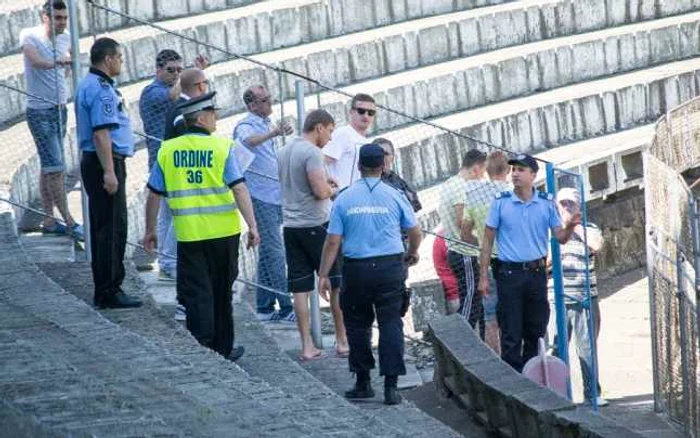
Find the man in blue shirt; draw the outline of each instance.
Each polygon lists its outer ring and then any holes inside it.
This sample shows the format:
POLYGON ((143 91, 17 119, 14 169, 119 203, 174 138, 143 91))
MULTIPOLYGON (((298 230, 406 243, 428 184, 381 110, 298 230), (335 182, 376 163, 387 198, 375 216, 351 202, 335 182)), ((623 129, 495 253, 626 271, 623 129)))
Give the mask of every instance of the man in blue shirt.
POLYGON ((123 261, 127 235, 127 211, 125 185, 126 179, 126 158, 134 154, 131 124, 124 102, 112 79, 120 74, 123 61, 121 46, 114 39, 100 38, 94 42, 90 52, 91 67, 89 73, 80 83, 76 92, 75 105, 79 146, 82 152, 81 169, 83 184, 88 195, 93 276, 95 289, 94 304, 100 308, 120 308, 141 306, 141 302, 125 294, 121 288, 125 273, 123 261))
POLYGON ((412 208, 404 194, 382 181, 381 176, 384 169, 384 151, 378 144, 367 144, 361 147, 359 154, 359 169, 362 177, 339 194, 333 205, 319 273, 319 293, 327 300, 331 285, 329 273, 341 246, 344 259, 343 274, 343 288, 340 299, 350 349, 349 360, 350 371, 356 373, 356 385, 345 393, 346 398, 371 398, 375 396, 370 383, 370 370, 376 365, 371 348, 371 333, 375 312, 379 327, 379 356, 380 374, 385 377, 384 403, 390 405, 401 403, 397 385, 398 375, 405 375, 403 327, 402 319, 406 296, 407 265, 418 263, 418 249, 422 236, 412 208), (405 255, 401 230, 408 230, 408 248, 405 255))
POLYGON ((560 243, 566 243, 581 219, 580 213, 569 216, 563 226, 551 195, 535 190, 533 184, 539 168, 537 161, 530 155, 521 154, 507 162, 512 168, 513 190, 500 193, 492 203, 487 217, 481 251, 479 289, 481 296, 489 295, 489 281, 488 270, 491 260, 494 239, 497 239, 498 255, 494 268, 499 298, 497 306, 497 318, 501 333, 501 358, 520 373, 526 362, 537 354, 538 339, 545 335, 549 317, 549 305, 547 299, 547 285, 546 262, 550 228, 560 243))
MULTIPOLYGON (((275 138, 293 133, 292 127, 285 122, 273 127, 269 117, 272 112, 272 100, 268 92, 262 85, 249 87, 243 94, 243 99, 249 110, 248 115, 237 124, 233 132, 233 138, 238 145, 242 145, 256 155, 245 173, 245 177, 252 197, 255 214, 261 236, 261 243, 258 255, 257 274, 258 282, 263 286, 283 293, 287 293, 287 281, 283 267, 285 263, 285 250, 282 241, 282 210, 278 170, 277 149, 275 145, 275 138)), ((291 298, 259 288, 256 293, 258 319, 262 321, 278 322, 296 324, 291 298), (279 310, 275 312, 275 300, 279 305, 279 310)))

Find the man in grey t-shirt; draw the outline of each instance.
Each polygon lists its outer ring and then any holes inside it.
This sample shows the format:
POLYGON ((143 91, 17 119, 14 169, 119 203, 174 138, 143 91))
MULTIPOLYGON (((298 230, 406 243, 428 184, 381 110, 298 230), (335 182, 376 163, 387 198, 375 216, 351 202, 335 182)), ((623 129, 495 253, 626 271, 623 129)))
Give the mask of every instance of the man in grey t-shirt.
MULTIPOLYGON (((293 139, 278 152, 278 169, 282 198, 283 220, 283 232, 287 264, 287 276, 290 290, 294 297, 294 308, 302 343, 301 360, 313 360, 322 357, 322 351, 314 346, 311 338, 308 299, 315 287, 314 272, 318 272, 330 213, 330 200, 337 193, 337 184, 328 177, 321 150, 329 141, 335 125, 333 117, 325 110, 314 110, 307 115, 304 125, 302 136, 293 139)), ((332 314, 334 319, 336 343, 336 354, 341 357, 347 357, 349 349, 339 303, 340 273, 336 264, 330 272, 332 291, 330 299, 332 314)))
POLYGON ((66 108, 67 96, 66 75, 71 63, 70 52, 71 45, 69 36, 66 31, 68 16, 66 4, 60 0, 48 0, 41 9, 42 24, 36 27, 24 29, 20 32, 19 40, 23 56, 27 93, 27 123, 36 145, 41 167, 40 188, 43 209, 46 214, 53 215, 55 206, 58 209, 66 224, 65 226, 48 217, 43 220, 43 233, 65 234, 69 233, 80 239, 84 238, 82 226, 75 222, 68 209, 64 181, 65 165, 63 145, 66 129, 67 112, 66 108))

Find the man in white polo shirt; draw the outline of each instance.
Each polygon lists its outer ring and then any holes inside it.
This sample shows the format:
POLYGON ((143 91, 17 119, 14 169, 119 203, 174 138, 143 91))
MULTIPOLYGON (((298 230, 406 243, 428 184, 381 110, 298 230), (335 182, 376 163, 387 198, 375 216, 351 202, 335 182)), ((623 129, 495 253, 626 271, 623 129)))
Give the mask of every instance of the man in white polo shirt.
POLYGON ((369 143, 366 134, 373 121, 376 114, 376 107, 374 98, 370 95, 359 93, 352 98, 349 114, 349 124, 336 129, 333 133, 331 141, 322 149, 330 176, 338 185, 338 189, 342 189, 348 186, 360 178, 358 167, 359 148, 364 144, 369 143))

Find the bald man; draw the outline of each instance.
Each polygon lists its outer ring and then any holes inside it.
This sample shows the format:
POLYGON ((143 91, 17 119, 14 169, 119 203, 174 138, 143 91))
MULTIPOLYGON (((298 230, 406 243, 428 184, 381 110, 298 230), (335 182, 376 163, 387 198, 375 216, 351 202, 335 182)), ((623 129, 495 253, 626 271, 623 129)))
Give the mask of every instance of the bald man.
POLYGON ((203 95, 207 93, 209 82, 203 70, 196 68, 189 68, 182 71, 180 78, 180 82, 181 92, 179 97, 171 108, 166 120, 166 125, 165 129, 164 140, 168 140, 179 136, 184 133, 184 128, 183 119, 180 115, 177 109, 178 105, 186 101, 203 95))

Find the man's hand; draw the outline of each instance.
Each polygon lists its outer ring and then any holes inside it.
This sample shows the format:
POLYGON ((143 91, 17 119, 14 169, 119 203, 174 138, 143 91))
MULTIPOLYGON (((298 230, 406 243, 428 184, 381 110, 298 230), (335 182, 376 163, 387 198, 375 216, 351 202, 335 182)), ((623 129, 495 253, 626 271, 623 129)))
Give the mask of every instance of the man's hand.
POLYGON ((153 254, 153 250, 157 247, 157 233, 154 231, 147 231, 143 238, 143 242, 144 248, 149 254, 153 254))
POLYGON ((260 242, 260 237, 258 233, 257 229, 249 229, 247 236, 247 243, 246 245, 247 249, 253 248, 253 247, 257 246, 260 242))
POLYGON ((278 124, 273 130, 273 134, 274 132, 275 136, 286 135, 284 136, 290 135, 294 132, 293 127, 288 123, 283 121, 278 124))
POLYGON ((460 302, 459 298, 455 298, 457 299, 448 300, 446 303, 446 314, 449 315, 453 314, 458 312, 460 306, 460 302))
POLYGON ((580 212, 575 212, 573 213, 567 214, 565 218, 564 219, 564 224, 566 228, 573 230, 579 225, 581 224, 582 216, 580 212))
POLYGON ((114 171, 105 171, 103 177, 104 182, 103 187, 108 194, 113 195, 117 192, 119 186, 117 178, 114 171))
POLYGON ((325 301, 330 302, 330 292, 332 289, 330 278, 327 276, 319 277, 318 290, 319 294, 325 301))
POLYGON ((70 67, 72 63, 72 61, 70 55, 67 55, 58 57, 57 58, 55 62, 55 65, 61 67, 70 67))
POLYGON ((210 64, 210 63, 208 59, 205 55, 200 54, 195 58, 194 63, 195 67, 201 70, 203 70, 207 68, 210 64))
POLYGON ((419 253, 406 253, 404 256, 404 262, 409 266, 413 266, 417 264, 420 258, 418 254, 419 253))
POLYGON ((489 283, 488 272, 487 275, 482 275, 479 281, 478 285, 478 289, 477 289, 481 297, 484 297, 489 295, 489 283))

